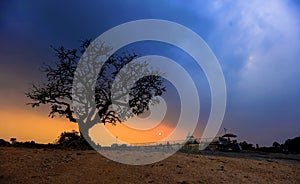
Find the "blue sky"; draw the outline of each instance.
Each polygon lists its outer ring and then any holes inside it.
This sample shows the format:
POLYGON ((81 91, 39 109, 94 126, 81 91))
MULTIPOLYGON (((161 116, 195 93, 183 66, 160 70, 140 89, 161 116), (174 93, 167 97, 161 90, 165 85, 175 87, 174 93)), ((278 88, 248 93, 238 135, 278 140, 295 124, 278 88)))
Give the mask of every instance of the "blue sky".
MULTIPOLYGON (((258 1, 195 1, 161 1, 117 0, 113 1, 7 1, 0 1, 0 92, 2 105, 11 108, 26 108, 23 94, 25 90, 29 88, 29 83, 41 81, 42 75, 37 69, 44 62, 49 63, 53 62, 53 54, 49 45, 64 45, 68 47, 74 47, 78 45, 78 41, 88 38, 94 39, 106 30, 125 22, 140 19, 164 19, 179 23, 191 29, 197 33, 205 40, 217 57, 223 70, 227 87, 228 97, 226 114, 222 126, 239 135, 239 139, 270 146, 274 140, 281 142, 288 138, 300 136, 300 87, 299 78, 300 72, 299 53, 300 43, 300 5, 298 1, 258 1), (4 97, 10 91, 6 99, 4 97)), ((186 58, 183 54, 173 54, 179 59, 186 58)), ((193 71, 193 66, 186 66, 187 70, 193 71)), ((204 89, 208 85, 203 82, 204 89)))

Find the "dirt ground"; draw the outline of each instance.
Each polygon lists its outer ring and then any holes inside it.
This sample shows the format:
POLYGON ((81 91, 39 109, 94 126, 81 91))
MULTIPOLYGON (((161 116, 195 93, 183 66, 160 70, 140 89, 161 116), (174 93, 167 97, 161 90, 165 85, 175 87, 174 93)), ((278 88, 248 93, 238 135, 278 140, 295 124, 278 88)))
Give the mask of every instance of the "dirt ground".
POLYGON ((167 159, 157 163, 141 166, 134 166, 117 163, 109 160, 99 154, 95 151, 75 151, 40 149, 2 147, 0 150, 0 184, 15 183, 40 183, 44 184, 49 183, 53 183, 57 184, 64 183, 123 183, 203 183, 293 183, 300 183, 300 164, 288 162, 276 159, 262 159, 236 158, 232 157, 198 154, 177 153, 167 159))

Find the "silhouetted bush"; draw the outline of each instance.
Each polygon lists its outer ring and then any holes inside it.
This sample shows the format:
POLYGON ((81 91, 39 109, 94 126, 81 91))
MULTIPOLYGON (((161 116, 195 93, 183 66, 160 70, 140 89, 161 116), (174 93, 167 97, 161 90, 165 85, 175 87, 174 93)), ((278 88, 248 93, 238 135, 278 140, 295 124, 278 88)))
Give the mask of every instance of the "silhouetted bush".
POLYGON ((61 148, 79 149, 82 150, 92 149, 91 147, 88 143, 79 133, 80 132, 74 131, 70 131, 72 132, 62 132, 57 141, 56 144, 61 148))
POLYGON ((242 142, 238 144, 241 146, 242 150, 255 150, 254 146, 252 145, 254 144, 249 144, 245 141, 242 142))
POLYGON ((286 140, 282 147, 283 147, 283 148, 286 152, 293 153, 300 153, 300 137, 294 137, 296 138, 286 140))
POLYGON ((279 143, 275 141, 276 142, 273 142, 272 146, 276 148, 279 148, 280 146, 280 144, 279 143))
POLYGON ((0 139, 0 146, 9 146, 11 144, 9 142, 4 140, 5 139, 0 139))

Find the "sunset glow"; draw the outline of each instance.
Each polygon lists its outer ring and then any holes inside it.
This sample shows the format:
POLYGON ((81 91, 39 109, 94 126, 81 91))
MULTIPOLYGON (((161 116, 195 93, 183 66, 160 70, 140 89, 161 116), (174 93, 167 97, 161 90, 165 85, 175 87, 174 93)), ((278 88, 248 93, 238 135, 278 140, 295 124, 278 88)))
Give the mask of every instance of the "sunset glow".
MULTIPOLYGON (((128 144, 135 144, 144 143, 159 142, 164 140, 173 130, 174 129, 167 126, 162 123, 155 127, 151 129, 144 130, 140 130, 132 128, 126 125, 126 123, 118 123, 116 126, 108 124, 105 125, 101 124, 95 125, 95 127, 90 133, 92 138, 93 137, 94 138, 94 142, 98 143, 101 145, 110 143, 111 144, 116 142, 116 136, 118 140, 118 142, 122 142, 128 144), (106 134, 102 130, 98 128, 103 127, 111 136, 111 138, 108 138, 108 136, 102 136, 106 134)), ((143 123, 148 123, 146 122, 140 122, 143 123)))
POLYGON ((53 143, 58 137, 62 132, 67 131, 78 130, 77 124, 73 123, 61 118, 55 118, 53 119, 41 114, 33 114, 30 108, 27 110, 23 110, 5 111, 1 110, 0 115, 1 118, 0 122, 1 138, 8 140, 12 137, 17 138, 17 141, 34 141, 40 143, 53 143))

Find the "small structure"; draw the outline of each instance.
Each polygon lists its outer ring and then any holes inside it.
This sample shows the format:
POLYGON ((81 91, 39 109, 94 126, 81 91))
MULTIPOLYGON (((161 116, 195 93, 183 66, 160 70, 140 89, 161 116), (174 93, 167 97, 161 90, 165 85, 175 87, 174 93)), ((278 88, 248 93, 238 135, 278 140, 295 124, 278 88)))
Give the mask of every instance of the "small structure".
POLYGON ((118 144, 116 143, 115 143, 111 145, 111 148, 118 148, 118 144))
POLYGON ((181 149, 184 150, 198 150, 199 148, 199 144, 194 136, 190 133, 187 134, 189 135, 187 135, 185 144, 183 145, 181 149))
POLYGON ((184 144, 198 144, 198 143, 195 137, 189 132, 188 133, 186 137, 186 143, 184 144))
POLYGON ((194 144, 196 140, 193 135, 188 135, 187 138, 186 144, 194 144))
POLYGON ((223 151, 241 151, 241 149, 236 139, 237 135, 231 133, 227 133, 225 134, 221 137, 219 137, 218 148, 218 150, 223 151))

